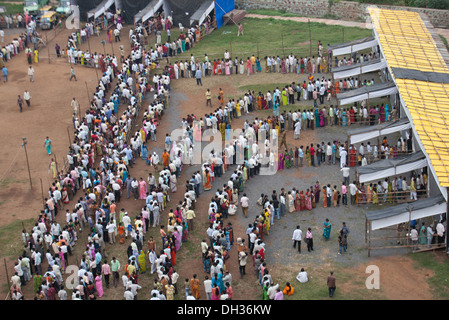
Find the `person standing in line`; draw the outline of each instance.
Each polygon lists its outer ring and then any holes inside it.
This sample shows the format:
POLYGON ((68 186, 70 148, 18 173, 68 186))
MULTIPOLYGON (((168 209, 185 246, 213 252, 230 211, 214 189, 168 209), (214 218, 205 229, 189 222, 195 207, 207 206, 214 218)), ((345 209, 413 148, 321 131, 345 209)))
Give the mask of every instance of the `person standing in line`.
POLYGON ((4 82, 8 82, 8 70, 6 66, 3 66, 2 70, 3 76, 3 80, 4 82))
POLYGON ((206 295, 207 300, 211 300, 212 298, 212 280, 210 280, 208 276, 205 276, 205 278, 204 282, 203 282, 206 295))
POLYGON ((332 270, 327 278, 327 284, 329 292, 329 297, 332 298, 335 292, 336 288, 336 279, 334 275, 332 270))
POLYGON ((239 269, 241 277, 243 278, 243 275, 245 275, 245 271, 247 260, 247 253, 243 251, 242 251, 240 252, 239 253, 239 269))
POLYGON ((101 275, 102 273, 105 279, 106 288, 109 288, 109 278, 111 274, 112 274, 111 269, 107 261, 108 260, 104 260, 104 262, 102 266, 101 267, 101 275))
POLYGON ((111 261, 111 269, 113 277, 113 285, 116 289, 119 278, 120 264, 120 263, 114 256, 111 261))
POLYGON ((301 253, 301 247, 302 231, 300 228, 299 224, 294 231, 293 233, 292 240, 294 241, 293 244, 293 248, 296 248, 297 243, 298 245, 298 253, 301 253))
POLYGON ((202 73, 201 69, 198 68, 195 73, 195 77, 196 79, 197 85, 201 85, 202 87, 202 80, 201 82, 202 73))
POLYGON ((243 213, 245 217, 248 217, 248 213, 249 201, 248 197, 247 197, 245 192, 240 200, 240 201, 242 208, 243 213))

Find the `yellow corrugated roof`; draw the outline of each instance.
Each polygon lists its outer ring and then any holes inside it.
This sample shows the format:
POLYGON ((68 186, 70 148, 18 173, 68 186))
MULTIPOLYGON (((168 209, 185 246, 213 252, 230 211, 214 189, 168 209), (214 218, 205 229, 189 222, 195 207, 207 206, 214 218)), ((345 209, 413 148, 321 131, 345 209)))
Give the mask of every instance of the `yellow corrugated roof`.
MULTIPOLYGON (((417 132, 437 176, 440 186, 449 187, 449 84, 396 78, 395 79, 399 92, 411 116, 414 127, 417 132)), ((430 33, 425 26, 419 14, 415 12, 371 8, 369 12, 381 46, 388 64, 390 68, 401 68, 419 70, 425 72, 449 73, 447 66, 437 48, 430 33)))

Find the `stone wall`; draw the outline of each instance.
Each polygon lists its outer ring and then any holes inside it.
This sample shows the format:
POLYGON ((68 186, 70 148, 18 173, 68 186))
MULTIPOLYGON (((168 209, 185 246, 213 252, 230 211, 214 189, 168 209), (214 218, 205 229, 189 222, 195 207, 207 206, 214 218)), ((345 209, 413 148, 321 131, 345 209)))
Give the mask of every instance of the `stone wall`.
MULTIPOLYGON (((261 9, 284 10, 287 12, 297 14, 303 16, 318 17, 322 17, 328 14, 334 15, 338 18, 346 20, 353 20, 364 21, 367 15, 366 9, 370 4, 363 4, 353 1, 339 1, 330 6, 328 0, 235 0, 235 5, 236 9, 243 9, 248 10, 261 9)), ((449 28, 449 10, 444 10, 408 7, 380 5, 376 5, 380 8, 396 10, 404 10, 417 12, 425 14, 434 27, 449 28)))

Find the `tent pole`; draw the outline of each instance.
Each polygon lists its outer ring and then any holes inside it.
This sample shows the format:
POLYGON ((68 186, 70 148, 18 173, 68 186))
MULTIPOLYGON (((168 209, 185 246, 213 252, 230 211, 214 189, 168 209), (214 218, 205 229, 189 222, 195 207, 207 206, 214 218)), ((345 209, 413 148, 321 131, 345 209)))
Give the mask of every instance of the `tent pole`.
MULTIPOLYGON (((446 222, 449 216, 449 188, 446 187, 447 196, 446 197, 446 222)), ((446 229, 446 255, 449 251, 448 247, 449 239, 449 234, 446 229)))

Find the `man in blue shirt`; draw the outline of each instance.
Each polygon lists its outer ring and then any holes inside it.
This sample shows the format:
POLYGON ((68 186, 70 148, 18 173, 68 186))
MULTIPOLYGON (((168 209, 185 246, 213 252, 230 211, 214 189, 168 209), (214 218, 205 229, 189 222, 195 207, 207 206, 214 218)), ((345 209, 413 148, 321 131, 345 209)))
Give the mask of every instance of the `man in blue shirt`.
POLYGON ((202 73, 200 69, 197 69, 195 73, 195 77, 197 82, 197 85, 201 85, 202 87, 202 80, 201 82, 202 73))
POLYGON ((8 82, 8 70, 5 65, 2 69, 3 74, 3 78, 4 82, 8 82))

